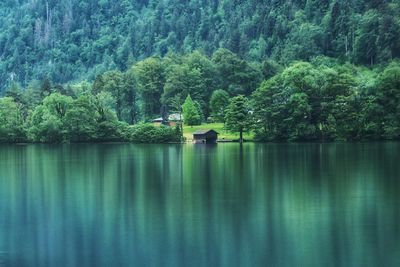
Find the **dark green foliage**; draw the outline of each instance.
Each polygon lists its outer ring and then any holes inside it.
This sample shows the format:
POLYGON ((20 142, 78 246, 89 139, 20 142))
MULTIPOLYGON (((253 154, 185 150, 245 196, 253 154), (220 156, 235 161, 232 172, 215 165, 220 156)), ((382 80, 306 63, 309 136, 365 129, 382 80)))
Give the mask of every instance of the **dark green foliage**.
POLYGON ((200 104, 202 114, 208 115, 209 111, 208 106, 208 100, 210 97, 213 89, 219 85, 220 80, 217 79, 218 75, 215 64, 207 57, 203 54, 197 51, 184 56, 180 56, 170 53, 163 60, 166 67, 166 81, 162 98, 162 102, 173 108, 172 101, 178 94, 183 102, 189 93, 194 100, 200 104))
MULTIPOLYGON (((261 62, 269 57, 284 64, 297 60, 310 60, 313 56, 324 55, 362 64, 383 63, 400 56, 400 6, 397 0, 379 1, 360 0, 356 1, 333 0, 283 1, 270 0, 222 1, 175 0, 163 1, 128 1, 124 0, 104 1, 82 0, 54 1, 42 0, 21 0, 17 1, 0 1, 0 91, 4 91, 14 80, 25 86, 32 80, 43 80, 43 98, 51 93, 48 80, 58 84, 80 79, 94 80, 98 75, 108 70, 126 71, 135 62, 154 55, 164 56, 170 52, 183 53, 199 50, 210 56, 220 48, 228 49, 245 59, 261 62)), ((250 94, 252 88, 248 85, 254 77, 252 68, 233 58, 218 60, 222 65, 234 62, 239 73, 227 73, 231 88, 210 86, 209 81, 204 81, 209 89, 221 88, 231 93, 250 94)), ((146 109, 155 113, 152 93, 144 91, 150 101, 146 109)), ((152 92, 157 96, 164 92, 157 85, 152 92)), ((199 69, 203 79, 210 69, 199 69)))
POLYGON ((276 62, 272 60, 265 60, 262 64, 262 73, 263 75, 265 80, 267 80, 271 78, 282 71, 283 68, 276 62))
POLYGON ((117 121, 116 115, 97 97, 91 96, 81 96, 76 99, 56 93, 54 93, 44 99, 42 105, 37 106, 28 119, 27 125, 29 136, 29 140, 35 142, 81 142, 104 141, 124 141, 123 129, 123 123, 117 121))
POLYGON ((213 55, 212 59, 221 78, 220 84, 221 88, 227 91, 232 95, 236 95, 241 94, 248 95, 257 87, 261 80, 260 70, 252 66, 244 60, 240 59, 237 55, 226 49, 218 49, 213 55))
POLYGON ((115 109, 118 120, 122 120, 132 124, 138 120, 138 95, 136 83, 136 80, 132 71, 129 71, 125 73, 118 71, 108 71, 98 76, 95 80, 92 87, 93 94, 96 95, 100 94, 102 92, 108 92, 112 97, 112 101, 110 98, 110 102, 113 102, 112 105, 115 109))
POLYGON ((161 97, 164 89, 165 79, 165 69, 162 62, 159 58, 149 58, 137 63, 133 68, 133 70, 137 78, 139 92, 140 92, 143 102, 143 112, 146 119, 150 119, 157 115, 158 115, 161 105, 161 97))
POLYGON ((384 133, 384 137, 388 139, 396 139, 400 138, 400 63, 391 63, 378 78, 378 101, 383 108, 385 112, 383 115, 383 122, 382 124, 384 133))
POLYGON ((125 72, 114 70, 99 74, 92 84, 84 80, 79 83, 62 85, 53 83, 47 78, 31 82, 25 87, 13 81, 0 100, 0 142, 93 142, 116 141, 153 142, 176 142, 182 140, 182 124, 173 129, 142 124, 160 116, 161 109, 164 116, 174 113, 183 114, 186 125, 198 125, 211 115, 215 121, 224 121, 228 130, 241 133, 248 130, 254 131, 259 141, 310 141, 314 140, 333 141, 400 139, 400 66, 398 60, 370 69, 348 63, 340 64, 341 59, 318 56, 307 62, 293 62, 285 68, 269 58, 261 64, 247 61, 226 49, 219 49, 211 59, 198 51, 181 56, 170 52, 164 57, 153 57, 137 62, 125 72))
POLYGON ((166 127, 165 126, 157 127, 150 124, 137 124, 139 125, 131 126, 128 130, 128 141, 136 143, 161 143, 176 142, 180 142, 181 136, 179 132, 178 134, 176 128, 166 127))
POLYGON ((398 139, 400 135, 399 121, 399 106, 400 100, 399 87, 400 69, 398 63, 392 63, 379 75, 378 79, 373 78, 374 73, 348 66, 340 66, 328 67, 324 65, 318 66, 313 66, 307 63, 297 63, 285 69, 282 73, 263 83, 261 87, 253 93, 254 129, 259 140, 297 141, 318 140, 354 140, 369 139, 373 140, 384 139, 398 139), (374 90, 364 88, 368 79, 375 80, 374 90))
POLYGON ((226 91, 222 90, 215 90, 212 95, 210 101, 210 106, 211 114, 212 116, 214 121, 219 122, 223 122, 225 118, 225 110, 227 106, 229 103, 229 95, 226 91))
POLYGON ((96 112, 96 108, 93 102, 93 99, 87 96, 82 96, 72 102, 70 109, 66 112, 65 118, 63 121, 66 132, 66 137, 69 141, 74 142, 87 142, 96 139, 97 129, 97 123, 99 114, 96 112))
POLYGON ((184 122, 187 125, 191 126, 196 125, 200 125, 202 120, 200 106, 197 102, 193 101, 190 95, 188 95, 184 102, 182 106, 184 122))
POLYGON ((243 132, 249 130, 250 124, 250 116, 248 99, 241 95, 234 97, 230 100, 225 112, 225 128, 230 131, 235 132, 239 132, 240 135, 239 142, 243 142, 243 132))
POLYGON ((0 98, 0 143, 4 142, 8 142, 12 143, 17 142, 22 142, 26 140, 26 132, 23 123, 24 123, 22 111, 20 104, 14 101, 14 99, 9 97, 0 98))

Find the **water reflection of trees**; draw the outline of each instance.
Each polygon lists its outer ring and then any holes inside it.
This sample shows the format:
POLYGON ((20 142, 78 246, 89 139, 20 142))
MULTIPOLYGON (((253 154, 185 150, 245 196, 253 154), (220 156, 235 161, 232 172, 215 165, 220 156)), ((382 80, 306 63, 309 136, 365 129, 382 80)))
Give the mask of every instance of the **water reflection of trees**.
MULTIPOLYGON (((67 266, 82 265, 108 266, 116 257, 121 263, 134 261, 139 265, 150 262, 157 266, 197 265, 226 266, 258 266, 265 262, 290 266, 302 261, 307 266, 329 265, 344 266, 351 261, 379 263, 373 256, 384 256, 386 247, 398 252, 400 243, 392 238, 400 233, 398 202, 399 183, 397 177, 399 152, 397 144, 294 144, 247 145, 227 144, 215 146, 166 145, 162 146, 128 145, 94 145, 3 147, 0 151, 0 214, 5 215, 0 221, 0 229, 9 229, 8 233, 0 236, 0 248, 17 253, 26 261, 37 266, 54 263, 55 259, 66 258, 67 266), (21 237, 25 245, 20 247, 21 237)), ((384 260, 389 264, 397 257, 393 256, 384 260)))

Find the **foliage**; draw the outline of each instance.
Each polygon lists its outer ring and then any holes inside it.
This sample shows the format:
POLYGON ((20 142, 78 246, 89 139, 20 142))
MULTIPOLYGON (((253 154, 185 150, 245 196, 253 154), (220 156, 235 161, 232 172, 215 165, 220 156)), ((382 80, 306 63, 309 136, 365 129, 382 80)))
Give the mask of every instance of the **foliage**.
POLYGON ((250 115, 248 103, 248 99, 240 94, 239 96, 233 97, 230 101, 226 109, 225 120, 225 125, 226 129, 235 132, 239 132, 240 136, 239 141, 242 142, 243 140, 243 132, 249 129, 250 123, 250 115))
POLYGON ((165 70, 163 64, 159 58, 149 58, 144 60, 137 63, 133 68, 133 70, 137 78, 139 88, 143 101, 143 112, 145 115, 146 119, 151 119, 154 115, 158 114, 161 106, 161 101, 160 101, 164 86, 165 82, 165 70))
POLYGON ((376 85, 373 90, 364 87, 364 82, 358 81, 357 76, 365 77, 364 70, 335 65, 331 68, 324 65, 320 66, 313 66, 307 63, 296 63, 263 84, 253 93, 254 122, 253 126, 259 140, 299 141, 314 140, 331 140, 394 139, 399 139, 399 85, 400 69, 398 63, 392 63, 377 78, 376 85))
POLYGON ((179 127, 175 128, 167 127, 163 126, 159 127, 154 126, 150 124, 138 124, 129 128, 128 133, 128 141, 136 143, 161 143, 176 142, 180 142, 181 134, 176 132, 180 131, 179 127))
POLYGON ((26 138, 25 128, 23 126, 23 118, 22 114, 21 105, 15 102, 13 98, 7 97, 3 98, 0 98, 0 142, 23 142, 26 138))
MULTIPOLYGON (((282 1, 271 0, 223 1, 174 0, 162 1, 128 1, 124 0, 106 1, 78 0, 59 1, 37 0, 21 0, 17 1, 0 1, 0 53, 2 57, 0 64, 0 92, 16 81, 25 87, 31 80, 44 80, 42 98, 52 93, 49 81, 61 84, 74 80, 92 79, 109 70, 126 71, 136 62, 155 55, 162 57, 172 51, 176 53, 189 53, 198 49, 209 55, 221 48, 226 48, 238 55, 239 59, 222 50, 215 58, 219 71, 226 73, 230 84, 220 87, 211 86, 210 80, 204 80, 213 70, 207 66, 209 61, 196 57, 190 62, 200 63, 202 67, 190 65, 190 70, 197 68, 208 88, 212 90, 219 88, 226 90, 231 94, 250 94, 255 70, 239 58, 261 62, 268 59, 287 64, 296 60, 308 60, 321 55, 366 65, 385 63, 400 56, 400 6, 397 0, 377 1, 364 0, 350 1, 327 0, 321 1, 310 0, 282 1)), ((154 95, 145 93, 153 105, 147 106, 145 114, 154 115, 158 111, 155 105, 163 91, 158 82, 164 80, 159 76, 147 76, 153 80, 154 95)))
MULTIPOLYGON (((215 121, 226 121, 226 128, 241 135, 243 131, 252 130, 259 141, 311 141, 315 140, 334 141, 400 139, 400 63, 394 60, 387 64, 372 68, 346 63, 342 64, 340 59, 318 56, 308 62, 296 61, 284 67, 272 59, 265 60, 262 64, 248 61, 226 49, 218 49, 211 58, 198 51, 182 55, 169 52, 165 57, 153 57, 141 60, 125 71, 112 70, 100 73, 93 82, 84 81, 67 84, 58 84, 46 77, 41 81, 31 81, 26 87, 15 81, 6 89, 4 98, 0 98, 0 142, 100 142, 105 141, 174 142, 182 139, 182 125, 172 131, 165 129, 154 129, 144 123, 160 116, 161 109, 165 114, 183 113, 186 126, 198 125, 211 115, 215 121), (133 135, 132 129, 138 129, 133 135)), ((304 14, 298 13, 295 20, 304 20, 304 14)))
POLYGON ((222 90, 215 90, 212 94, 210 101, 210 106, 211 114, 213 118, 214 121, 219 122, 223 122, 224 120, 225 114, 225 110, 229 102, 229 95, 226 91, 222 90))
POLYGON ((183 105, 182 106, 184 122, 185 124, 190 126, 197 125, 201 124, 201 116, 200 112, 199 107, 192 99, 190 95, 188 95, 183 105))

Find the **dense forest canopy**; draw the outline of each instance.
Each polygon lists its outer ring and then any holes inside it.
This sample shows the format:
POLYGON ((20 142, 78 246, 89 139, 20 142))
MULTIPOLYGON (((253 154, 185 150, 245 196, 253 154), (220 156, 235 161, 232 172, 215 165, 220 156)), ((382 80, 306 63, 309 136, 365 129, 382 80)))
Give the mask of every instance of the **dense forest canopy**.
POLYGON ((227 48, 245 60, 261 62, 268 58, 285 65, 295 60, 309 61, 316 56, 323 55, 336 58, 343 62, 366 65, 385 63, 400 56, 400 0, 249 0, 243 1, 231 0, 74 0, 2 0, 0 4, 0 91, 4 91, 15 80, 24 86, 33 80, 43 80, 45 76, 57 84, 83 79, 94 80, 96 76, 107 70, 127 70, 133 63, 154 55, 164 56, 170 51, 177 53, 187 53, 198 50, 210 57, 219 47, 227 48))

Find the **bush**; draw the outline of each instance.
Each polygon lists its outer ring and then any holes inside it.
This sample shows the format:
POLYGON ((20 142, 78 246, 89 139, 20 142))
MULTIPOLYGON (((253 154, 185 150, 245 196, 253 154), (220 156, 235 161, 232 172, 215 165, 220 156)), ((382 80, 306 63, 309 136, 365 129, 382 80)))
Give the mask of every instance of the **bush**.
POLYGON ((174 128, 163 126, 159 127, 149 124, 140 124, 129 127, 128 141, 136 143, 161 143, 180 142, 179 132, 174 128))

